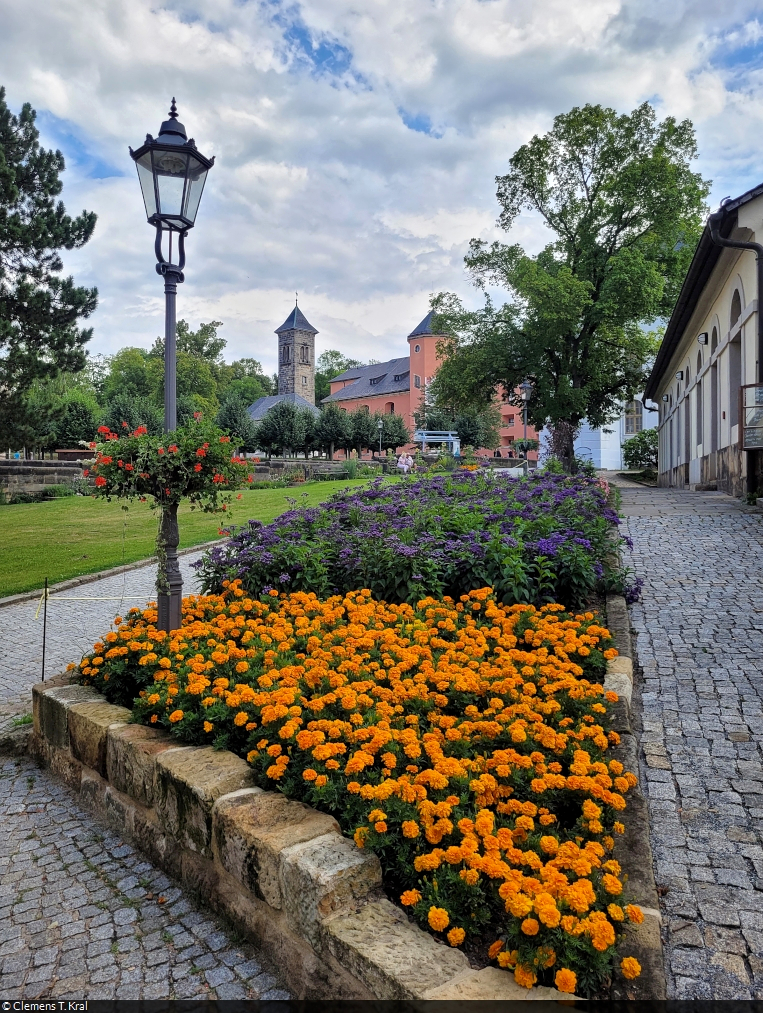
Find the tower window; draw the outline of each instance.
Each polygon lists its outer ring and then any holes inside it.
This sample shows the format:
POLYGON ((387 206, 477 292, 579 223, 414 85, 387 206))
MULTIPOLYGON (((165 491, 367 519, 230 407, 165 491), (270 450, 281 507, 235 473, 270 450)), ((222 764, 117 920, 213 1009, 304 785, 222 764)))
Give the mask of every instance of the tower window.
POLYGON ((282 360, 285 364, 290 362, 290 346, 286 345, 283 348, 282 360))
POLYGON ((309 351, 308 346, 304 345, 300 345, 300 358, 302 363, 309 363, 309 351))
POLYGON ((415 388, 420 388, 421 386, 421 377, 418 375, 414 375, 414 384, 415 388))
POLYGON ((302 379, 302 383, 303 385, 307 385, 307 378, 304 374, 301 379, 302 379))

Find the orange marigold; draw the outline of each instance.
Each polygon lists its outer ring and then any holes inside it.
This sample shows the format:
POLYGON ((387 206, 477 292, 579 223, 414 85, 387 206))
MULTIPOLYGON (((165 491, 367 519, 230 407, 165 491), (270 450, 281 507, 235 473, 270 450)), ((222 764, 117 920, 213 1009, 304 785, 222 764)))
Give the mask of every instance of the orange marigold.
POLYGON ((635 957, 627 957, 622 959, 621 964, 621 969, 623 976, 627 979, 634 979, 640 975, 641 971, 641 966, 635 957))
POLYGON ((465 929, 458 927, 453 927, 447 934, 448 943, 453 947, 457 947, 461 945, 465 938, 465 929))
POLYGON ((558 990, 565 993, 574 993, 577 983, 577 978, 575 972, 567 968, 561 968, 556 974, 554 980, 558 990))
POLYGON ((532 988, 538 977, 531 968, 521 964, 516 966, 514 973, 514 978, 517 984, 528 989, 532 988))
POLYGON ((401 904, 405 906, 412 906, 418 903, 421 899, 421 893, 415 889, 405 891, 401 896, 400 899, 401 904))
POLYGON ((176 723, 182 720, 184 715, 184 711, 177 709, 172 712, 169 716, 169 721, 172 723, 176 723))
POLYGON ((432 906, 428 913, 428 922, 430 926, 434 931, 441 932, 445 930, 449 923, 449 915, 445 909, 432 906))

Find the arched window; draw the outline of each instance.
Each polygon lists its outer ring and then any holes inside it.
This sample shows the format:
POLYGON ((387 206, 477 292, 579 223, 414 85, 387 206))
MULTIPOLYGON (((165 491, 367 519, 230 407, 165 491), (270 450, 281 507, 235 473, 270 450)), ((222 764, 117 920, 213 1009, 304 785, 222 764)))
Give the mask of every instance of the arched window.
POLYGON ((697 373, 698 375, 701 371, 702 367, 702 354, 700 350, 697 355, 697 373))
POLYGON ((741 302, 741 298, 738 288, 734 292, 731 303, 730 320, 730 327, 732 330, 741 316, 742 307, 741 302))
POLYGON ((385 403, 384 412, 388 414, 394 413, 394 402, 390 401, 390 402, 385 403))
POLYGON ((714 325, 712 329, 711 342, 711 354, 716 350, 718 343, 718 333, 717 329, 714 325))

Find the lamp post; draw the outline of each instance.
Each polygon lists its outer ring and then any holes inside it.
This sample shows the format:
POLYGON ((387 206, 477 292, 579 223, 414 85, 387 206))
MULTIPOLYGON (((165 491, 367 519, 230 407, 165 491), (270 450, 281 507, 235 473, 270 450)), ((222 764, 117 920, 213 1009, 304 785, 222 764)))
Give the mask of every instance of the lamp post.
POLYGON ((384 425, 383 419, 379 418, 377 421, 377 426, 379 438, 379 456, 381 459, 382 449, 382 440, 384 425))
POLYGON ((532 393, 533 385, 526 379, 520 386, 521 396, 523 403, 523 432, 524 452, 525 460, 528 461, 527 438, 527 419, 528 403, 532 393))
MULTIPOLYGON (((168 120, 162 123, 157 139, 147 133, 145 141, 136 151, 128 149, 135 162, 149 224, 155 227, 156 271, 165 281, 164 397, 164 432, 171 432, 177 428, 176 377, 176 286, 184 281, 185 252, 184 241, 194 224, 208 172, 215 162, 198 153, 194 140, 188 139, 183 124, 178 121, 175 100, 173 96, 168 120), (173 239, 176 239, 178 263, 173 263, 173 239), (163 236, 167 235, 167 258, 162 251, 163 236)), ((169 632, 181 626, 182 581, 177 556, 178 541, 177 502, 163 506, 158 543, 159 564, 157 578, 158 608, 158 628, 169 632)))

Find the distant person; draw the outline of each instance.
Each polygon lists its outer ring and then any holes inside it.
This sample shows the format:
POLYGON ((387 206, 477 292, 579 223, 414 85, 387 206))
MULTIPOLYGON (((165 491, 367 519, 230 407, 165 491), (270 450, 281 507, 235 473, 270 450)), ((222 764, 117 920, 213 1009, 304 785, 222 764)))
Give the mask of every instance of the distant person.
POLYGON ((399 457, 397 461, 397 469, 407 475, 411 469, 412 465, 412 460, 404 451, 399 457))
POLYGON ((500 449, 496 449, 494 452, 494 457, 497 458, 502 458, 502 455, 500 449))

